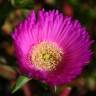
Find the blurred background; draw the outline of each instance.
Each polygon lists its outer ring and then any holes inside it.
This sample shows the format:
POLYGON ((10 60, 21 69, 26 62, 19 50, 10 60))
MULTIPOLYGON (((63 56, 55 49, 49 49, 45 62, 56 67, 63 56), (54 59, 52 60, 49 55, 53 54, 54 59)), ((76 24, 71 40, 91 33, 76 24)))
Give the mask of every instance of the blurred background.
POLYGON ((96 96, 96 0, 0 0, 0 96, 96 96), (19 71, 17 67, 17 64, 16 59, 14 55, 14 49, 12 43, 12 39, 10 35, 15 26, 26 17, 27 14, 33 9, 34 9, 36 13, 37 11, 43 8, 46 10, 58 9, 61 12, 65 15, 69 16, 73 16, 74 18, 79 20, 83 26, 85 26, 89 33, 91 37, 95 42, 94 43, 92 46, 93 54, 90 64, 85 67, 84 70, 80 76, 77 76, 79 77, 68 84, 60 86, 58 86, 56 93, 57 94, 54 94, 54 90, 56 89, 50 87, 47 85, 35 80, 32 80, 26 84, 19 90, 16 93, 12 94, 11 92, 14 85, 18 76, 19 76, 19 71))

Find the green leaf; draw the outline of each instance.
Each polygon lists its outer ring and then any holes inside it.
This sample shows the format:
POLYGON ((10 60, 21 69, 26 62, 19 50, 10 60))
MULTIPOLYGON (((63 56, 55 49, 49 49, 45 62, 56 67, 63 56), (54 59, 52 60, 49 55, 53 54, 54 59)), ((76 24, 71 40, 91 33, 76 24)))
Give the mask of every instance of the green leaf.
POLYGON ((16 79, 16 74, 15 70, 11 67, 1 62, 0 63, 0 76, 9 80, 13 80, 16 79))
POLYGON ((77 0, 68 0, 67 2, 72 5, 78 5, 79 1, 77 0))
POLYGON ((24 8, 33 8, 34 2, 34 0, 10 0, 11 4, 15 7, 24 8))
POLYGON ((13 90, 12 89, 12 93, 14 93, 18 90, 26 83, 30 80, 28 77, 25 76, 21 76, 17 79, 16 84, 13 90))

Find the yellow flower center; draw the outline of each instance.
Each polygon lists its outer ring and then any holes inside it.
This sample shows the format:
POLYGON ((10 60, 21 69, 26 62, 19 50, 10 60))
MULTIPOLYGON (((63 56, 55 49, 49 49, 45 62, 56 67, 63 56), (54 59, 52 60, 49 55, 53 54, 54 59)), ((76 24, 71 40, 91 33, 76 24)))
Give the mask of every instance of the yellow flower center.
POLYGON ((55 68, 56 70, 56 67, 60 62, 62 59, 62 54, 63 54, 61 49, 54 43, 44 42, 40 42, 42 43, 36 44, 37 45, 33 46, 31 56, 32 65, 33 63, 35 67, 41 70, 50 71, 54 70, 55 68))

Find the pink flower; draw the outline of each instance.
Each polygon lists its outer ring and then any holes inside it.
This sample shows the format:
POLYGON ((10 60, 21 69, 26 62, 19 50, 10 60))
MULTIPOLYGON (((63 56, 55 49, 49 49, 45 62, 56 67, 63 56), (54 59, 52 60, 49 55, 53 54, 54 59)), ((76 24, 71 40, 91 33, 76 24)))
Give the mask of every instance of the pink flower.
POLYGON ((12 34, 13 41, 15 49, 16 55, 18 62, 19 67, 22 73, 23 74, 27 75, 29 77, 34 78, 47 83, 51 85, 55 85, 64 84, 69 82, 73 79, 78 75, 80 74, 84 66, 89 62, 91 57, 91 53, 90 46, 92 42, 89 37, 88 33, 86 32, 85 28, 80 25, 79 21, 75 20, 73 20, 71 19, 73 18, 64 16, 56 10, 55 12, 55 10, 47 12, 43 10, 40 10, 37 15, 36 15, 33 10, 30 15, 22 22, 18 25, 12 34))

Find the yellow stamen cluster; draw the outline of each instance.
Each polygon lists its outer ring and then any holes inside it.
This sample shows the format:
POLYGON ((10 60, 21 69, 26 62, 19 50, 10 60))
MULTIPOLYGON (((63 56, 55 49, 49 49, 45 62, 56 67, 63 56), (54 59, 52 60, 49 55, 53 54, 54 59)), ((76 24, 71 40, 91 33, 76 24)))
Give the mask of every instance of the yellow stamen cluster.
POLYGON ((31 60, 35 67, 39 69, 47 71, 51 71, 55 69, 56 67, 60 62, 62 58, 62 51, 56 44, 47 42, 42 42, 38 44, 34 46, 33 45, 31 56, 31 60))

